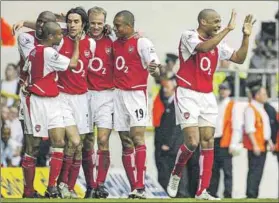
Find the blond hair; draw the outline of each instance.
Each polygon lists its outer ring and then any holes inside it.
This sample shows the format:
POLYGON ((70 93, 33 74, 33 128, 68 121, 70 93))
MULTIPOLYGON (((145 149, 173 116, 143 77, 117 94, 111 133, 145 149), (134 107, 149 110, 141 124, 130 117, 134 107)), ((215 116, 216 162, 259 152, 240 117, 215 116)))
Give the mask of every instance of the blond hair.
POLYGON ((88 16, 93 13, 94 14, 103 14, 104 16, 104 20, 106 21, 107 12, 102 8, 100 7, 95 6, 95 7, 89 9, 88 12, 88 16))

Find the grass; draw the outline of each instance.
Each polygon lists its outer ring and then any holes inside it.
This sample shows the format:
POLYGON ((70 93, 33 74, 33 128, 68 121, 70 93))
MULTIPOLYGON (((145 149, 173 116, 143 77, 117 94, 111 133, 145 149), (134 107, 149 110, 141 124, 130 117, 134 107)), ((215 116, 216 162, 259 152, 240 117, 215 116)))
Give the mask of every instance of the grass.
MULTIPOLYGON (((211 201, 197 200, 190 198, 185 198, 165 199, 148 199, 144 200, 134 199, 122 199, 124 198, 118 199, 26 199, 13 199, 9 198, 11 199, 1 199, 1 202, 39 202, 66 202, 72 203, 79 202, 128 202, 156 202, 160 203, 169 202, 209 202, 211 201)), ((278 199, 224 199, 220 201, 217 202, 278 202, 278 199)))

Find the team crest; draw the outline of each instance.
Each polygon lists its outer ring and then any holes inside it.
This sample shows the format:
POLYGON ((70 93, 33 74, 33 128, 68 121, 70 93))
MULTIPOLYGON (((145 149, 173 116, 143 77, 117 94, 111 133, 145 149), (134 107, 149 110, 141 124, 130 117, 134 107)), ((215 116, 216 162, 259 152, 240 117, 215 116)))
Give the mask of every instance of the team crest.
POLYGON ((190 117, 190 113, 189 112, 185 112, 184 115, 184 117, 186 120, 190 117))
POLYGON ((215 55, 215 50, 214 49, 209 52, 213 55, 215 55))
POLYGON ((111 53, 111 47, 106 47, 105 50, 106 54, 110 55, 111 53))
POLYGON ((85 50, 84 53, 85 57, 88 58, 89 58, 90 54, 90 51, 89 50, 85 50))
POLYGON ((128 51, 130 53, 132 53, 134 51, 134 47, 133 46, 129 46, 128 51))
POLYGON ((36 125, 35 128, 36 132, 39 132, 41 130, 41 126, 40 125, 36 125))

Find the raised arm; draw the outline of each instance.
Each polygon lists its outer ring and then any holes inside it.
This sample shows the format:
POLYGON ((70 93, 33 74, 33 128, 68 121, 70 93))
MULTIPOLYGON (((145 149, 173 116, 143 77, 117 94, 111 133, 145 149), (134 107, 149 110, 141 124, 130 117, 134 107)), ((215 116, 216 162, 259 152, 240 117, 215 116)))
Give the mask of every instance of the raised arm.
POLYGON ((251 34, 253 25, 256 21, 255 19, 253 22, 253 16, 251 15, 247 15, 245 19, 242 31, 243 31, 243 37, 241 46, 232 56, 230 60, 236 63, 241 64, 245 61, 246 58, 249 45, 249 37, 251 34))

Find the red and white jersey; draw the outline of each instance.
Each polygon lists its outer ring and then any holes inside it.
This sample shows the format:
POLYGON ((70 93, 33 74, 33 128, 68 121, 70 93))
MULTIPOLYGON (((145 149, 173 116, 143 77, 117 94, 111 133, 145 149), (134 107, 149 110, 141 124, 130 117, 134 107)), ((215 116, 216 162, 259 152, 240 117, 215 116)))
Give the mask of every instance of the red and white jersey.
POLYGON ((57 86, 57 71, 64 71, 69 67, 70 59, 58 53, 54 48, 50 47, 46 47, 40 44, 35 46, 35 48, 30 53, 23 69, 23 71, 28 72, 29 76, 29 81, 28 90, 32 93, 44 97, 56 97, 59 93, 57 86))
MULTIPOLYGON (((59 72, 58 75, 59 75, 58 84, 59 90, 68 94, 82 94, 88 91, 87 82, 87 75, 89 62, 94 56, 96 45, 95 41, 87 36, 85 36, 80 40, 79 45, 79 51, 80 53, 77 67, 74 69, 69 69, 64 72, 59 72)), ((70 58, 71 58, 73 53, 74 47, 74 42, 69 36, 65 36, 57 49, 58 51, 59 49, 59 53, 70 58)))
POLYGON ((96 41, 96 46, 95 55, 93 59, 89 61, 89 67, 87 79, 88 83, 88 89, 91 90, 95 90, 99 91, 113 88, 114 87, 113 80, 113 59, 112 48, 112 44, 114 40, 109 37, 104 36, 100 39, 94 41, 96 41))
POLYGON ((39 39, 36 37, 35 32, 36 31, 30 31, 32 32, 20 33, 17 40, 18 44, 18 48, 20 55, 20 83, 22 84, 27 78, 27 73, 22 70, 24 66, 25 62, 25 61, 28 57, 29 54, 35 47, 39 42, 39 39))
POLYGON ((233 54, 234 50, 228 47, 226 43, 222 42, 214 49, 208 52, 203 53, 195 51, 196 46, 206 40, 206 39, 201 38, 196 30, 188 30, 182 34, 179 46, 179 54, 180 68, 176 75, 177 77, 177 85, 186 88, 191 89, 198 92, 208 93, 213 91, 213 75, 216 69, 219 60, 229 60, 233 54))
POLYGON ((146 90, 147 86, 148 72, 147 68, 149 64, 152 60, 159 64, 159 60, 157 54, 155 53, 155 49, 151 41, 146 38, 138 38, 134 36, 126 40, 117 39, 113 44, 114 66, 114 84, 116 88, 124 90, 146 90))

